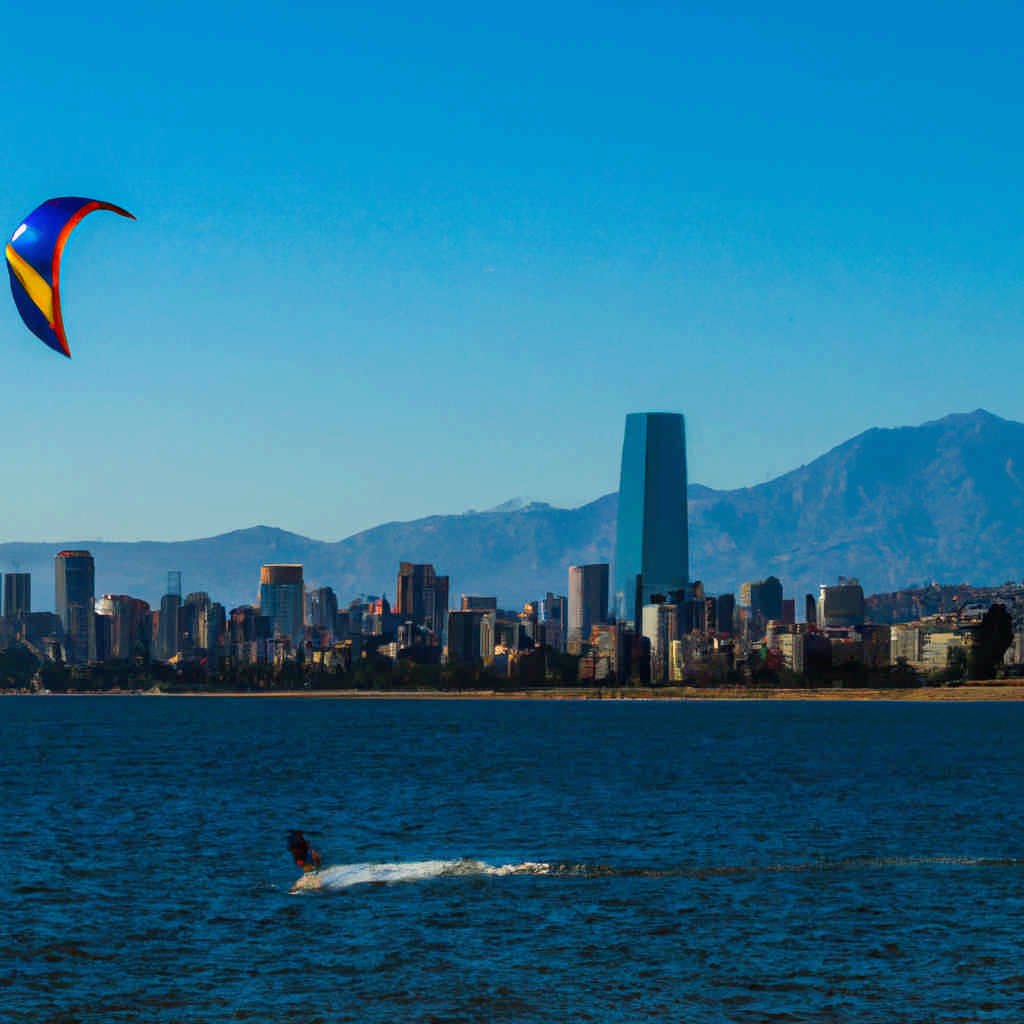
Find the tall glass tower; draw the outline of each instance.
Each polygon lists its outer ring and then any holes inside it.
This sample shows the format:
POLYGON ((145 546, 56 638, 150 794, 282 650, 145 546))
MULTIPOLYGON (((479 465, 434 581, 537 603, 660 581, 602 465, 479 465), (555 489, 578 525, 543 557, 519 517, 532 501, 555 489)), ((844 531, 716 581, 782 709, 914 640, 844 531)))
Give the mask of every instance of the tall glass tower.
POLYGON ((64 550, 57 554, 55 560, 55 580, 56 612, 60 619, 65 636, 67 653, 70 661, 77 662, 92 660, 95 656, 94 590, 94 561, 90 552, 83 550, 64 550))
POLYGON ((619 491, 614 580, 616 619, 637 629, 643 605, 650 603, 653 594, 663 594, 667 600, 673 592, 685 590, 688 583, 688 545, 687 484, 684 417, 677 413, 633 413, 626 416, 619 491))
POLYGON ((270 617, 274 634, 291 637, 294 644, 300 644, 303 639, 305 606, 302 564, 267 564, 262 566, 259 596, 261 615, 270 617))

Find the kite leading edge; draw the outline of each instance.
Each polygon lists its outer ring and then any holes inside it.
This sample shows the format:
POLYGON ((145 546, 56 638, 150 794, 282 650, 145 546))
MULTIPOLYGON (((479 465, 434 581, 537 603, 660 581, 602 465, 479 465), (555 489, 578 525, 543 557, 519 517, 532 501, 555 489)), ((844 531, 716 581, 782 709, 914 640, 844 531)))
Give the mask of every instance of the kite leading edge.
POLYGON ((15 231, 6 247, 6 257, 14 301, 27 328, 52 349, 70 358, 70 351, 63 325, 59 286, 60 263, 64 246, 72 230, 86 215, 97 210, 106 210, 134 220, 134 216, 116 205, 80 197, 58 197, 46 201, 30 213, 15 231))

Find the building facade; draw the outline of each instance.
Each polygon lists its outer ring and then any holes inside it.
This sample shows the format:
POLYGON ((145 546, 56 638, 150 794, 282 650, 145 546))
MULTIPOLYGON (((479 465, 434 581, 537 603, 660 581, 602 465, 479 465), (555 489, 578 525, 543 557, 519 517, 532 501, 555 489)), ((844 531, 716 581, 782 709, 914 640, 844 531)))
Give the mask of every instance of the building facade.
POLYGON ((66 652, 69 661, 78 662, 95 660, 95 629, 94 618, 95 576, 94 560, 90 552, 82 550, 65 550, 58 553, 55 559, 55 582, 56 610, 64 633, 66 652))
POLYGON ((863 591, 857 580, 840 577, 839 583, 833 586, 821 585, 817 604, 816 615, 817 626, 823 628, 859 627, 865 620, 865 601, 863 591))
POLYGON ((689 575, 688 554, 687 480, 684 417, 676 413, 633 413, 626 416, 621 465, 616 539, 614 602, 616 618, 636 629, 641 609, 659 594, 665 599, 686 589, 689 575))
POLYGON ((650 682, 655 683, 668 682, 672 643, 680 638, 678 608, 675 604, 660 603, 645 605, 642 610, 642 634, 650 643, 650 682))
POLYGON ((496 616, 493 611, 461 610, 448 612, 447 621, 447 663, 464 663, 489 666, 494 660, 496 616))
POLYGON ((303 641, 305 601, 304 595, 303 568, 302 564, 264 564, 261 569, 259 600, 260 614, 270 619, 274 636, 290 637, 294 646, 303 641))
POLYGON ((593 626, 607 622, 609 599, 609 566, 606 562, 579 566, 570 566, 568 572, 568 618, 569 626, 568 641, 573 642, 589 640, 593 626))
POLYGON ((31 578, 30 573, 15 572, 5 574, 3 578, 3 615, 7 617, 16 617, 20 615, 28 615, 31 611, 31 578))
POLYGON ((395 614, 429 630, 441 640, 445 631, 449 602, 449 577, 437 575, 433 565, 401 562, 398 575, 395 614))
POLYGON ((749 609, 751 614, 759 617, 762 622, 783 620, 783 588, 781 583, 775 576, 770 576, 764 580, 742 584, 740 590, 740 603, 749 609))
POLYGON ((338 601, 334 589, 328 586, 317 588, 311 591, 308 601, 307 616, 307 625, 326 631, 332 643, 337 631, 338 601))
POLYGON ((97 657, 101 660, 109 659, 130 660, 144 656, 150 645, 151 608, 147 602, 127 595, 117 595, 105 594, 95 602, 97 637, 97 657), (103 635, 103 643, 99 642, 101 631, 103 635))

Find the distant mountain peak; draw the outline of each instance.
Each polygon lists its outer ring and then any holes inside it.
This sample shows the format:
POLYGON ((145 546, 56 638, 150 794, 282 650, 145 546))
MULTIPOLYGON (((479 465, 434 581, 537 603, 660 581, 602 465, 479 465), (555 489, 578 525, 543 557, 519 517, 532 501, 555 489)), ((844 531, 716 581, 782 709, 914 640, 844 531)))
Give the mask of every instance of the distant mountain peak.
POLYGON ((217 535, 218 538, 248 539, 262 541, 289 538, 307 539, 300 535, 285 529, 261 524, 235 530, 217 535))
POLYGON ((545 508, 552 507, 549 503, 523 496, 514 497, 500 504, 488 509, 484 510, 485 514, 511 512, 527 510, 534 507, 541 507, 545 508))
MULTIPOLYGON (((915 426, 869 429, 801 467, 766 482, 732 490, 713 490, 694 483, 689 486, 690 549, 694 578, 702 580, 710 593, 733 592, 742 582, 777 575, 789 596, 814 593, 820 583, 842 575, 859 577, 867 592, 896 590, 917 579, 982 582, 1024 578, 1024 425, 979 408, 915 426)), ((614 560, 617 494, 613 492, 569 510, 520 495, 484 511, 426 516, 411 521, 382 523, 337 542, 318 541, 265 523, 193 541, 84 544, 95 548, 97 593, 130 593, 158 606, 170 571, 182 571, 186 592, 203 589, 228 607, 254 599, 263 562, 302 562, 307 582, 333 586, 341 604, 360 593, 391 593, 400 561, 429 563, 451 579, 451 595, 492 594, 510 608, 546 592, 565 593, 567 566, 614 560)), ((63 544, 0 543, 0 567, 14 563, 33 574, 33 603, 40 608, 53 607, 53 557, 63 544)))
POLYGON ((1010 422, 982 408, 978 408, 971 412, 949 414, 936 420, 927 422, 921 425, 925 428, 939 425, 961 427, 972 425, 983 425, 1010 422))

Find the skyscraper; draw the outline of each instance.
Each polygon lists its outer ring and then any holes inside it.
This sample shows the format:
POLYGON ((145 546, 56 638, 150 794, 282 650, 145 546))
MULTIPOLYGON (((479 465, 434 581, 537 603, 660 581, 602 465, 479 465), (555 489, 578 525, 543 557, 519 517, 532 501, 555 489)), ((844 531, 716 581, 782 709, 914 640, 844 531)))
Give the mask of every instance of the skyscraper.
POLYGON ((633 413, 626 416, 619 489, 615 563, 615 610, 618 620, 637 628, 641 607, 651 603, 653 595, 660 594, 664 600, 687 588, 688 580, 688 550, 687 485, 684 417, 676 413, 633 413))
POLYGON ((307 625, 322 630, 326 630, 330 638, 334 637, 337 626, 338 603, 335 591, 329 586, 313 589, 308 597, 307 618, 307 625))
POLYGON ((149 646, 151 610, 147 602, 125 595, 113 595, 107 594, 96 600, 94 605, 97 631, 97 657, 101 660, 111 658, 124 660, 133 659, 141 651, 145 651, 149 646), (104 633, 104 644, 100 643, 100 632, 104 633), (101 623, 105 624, 105 628, 100 630, 101 623))
POLYGON ((752 615, 759 616, 762 621, 766 623, 771 620, 778 620, 782 618, 783 590, 781 582, 774 576, 770 576, 762 581, 742 583, 740 589, 740 603, 749 609, 752 615))
POLYGON ((95 656, 95 628, 93 623, 95 574, 93 557, 90 552, 81 550, 65 550, 58 553, 55 559, 55 579, 56 611, 65 635, 69 661, 91 661, 95 656))
POLYGON ((302 642, 304 626, 304 603, 303 566, 299 564, 265 564, 261 570, 260 595, 260 614, 271 619, 274 636, 289 636, 296 645, 302 642))
POLYGON ((862 589, 857 579, 844 577, 840 577, 836 586, 821 585, 817 606, 816 620, 819 627, 851 627, 863 625, 865 619, 865 603, 862 589))
POLYGON ((590 642, 591 626, 607 622, 608 614, 609 568, 607 562, 580 566, 570 566, 568 580, 569 586, 568 603, 569 641, 590 642))
POLYGON ((490 665, 494 659, 496 616, 494 611, 481 611, 462 610, 448 612, 446 629, 447 639, 447 663, 466 663, 490 665))
POLYGON ((163 660, 170 660, 179 652, 181 645, 181 617, 182 603, 180 593, 166 593, 162 598, 159 615, 159 625, 157 637, 157 647, 158 657, 163 660))
POLYGON ((195 648, 206 649, 210 646, 208 642, 207 631, 207 611, 211 603, 208 592, 203 591, 190 593, 184 600, 179 614, 179 630, 183 647, 186 650, 195 648))
POLYGON ((440 639, 445 632, 449 599, 449 576, 437 576, 433 565, 401 562, 397 581, 396 614, 428 629, 440 639))
POLYGON ((6 574, 3 579, 3 614, 11 618, 21 614, 29 614, 31 610, 31 578, 30 573, 15 572, 6 574))
POLYGON ((679 639, 679 628, 678 607, 672 603, 647 604, 642 608, 641 617, 642 634, 650 641, 650 679, 653 684, 668 681, 669 675, 671 644, 679 639))

